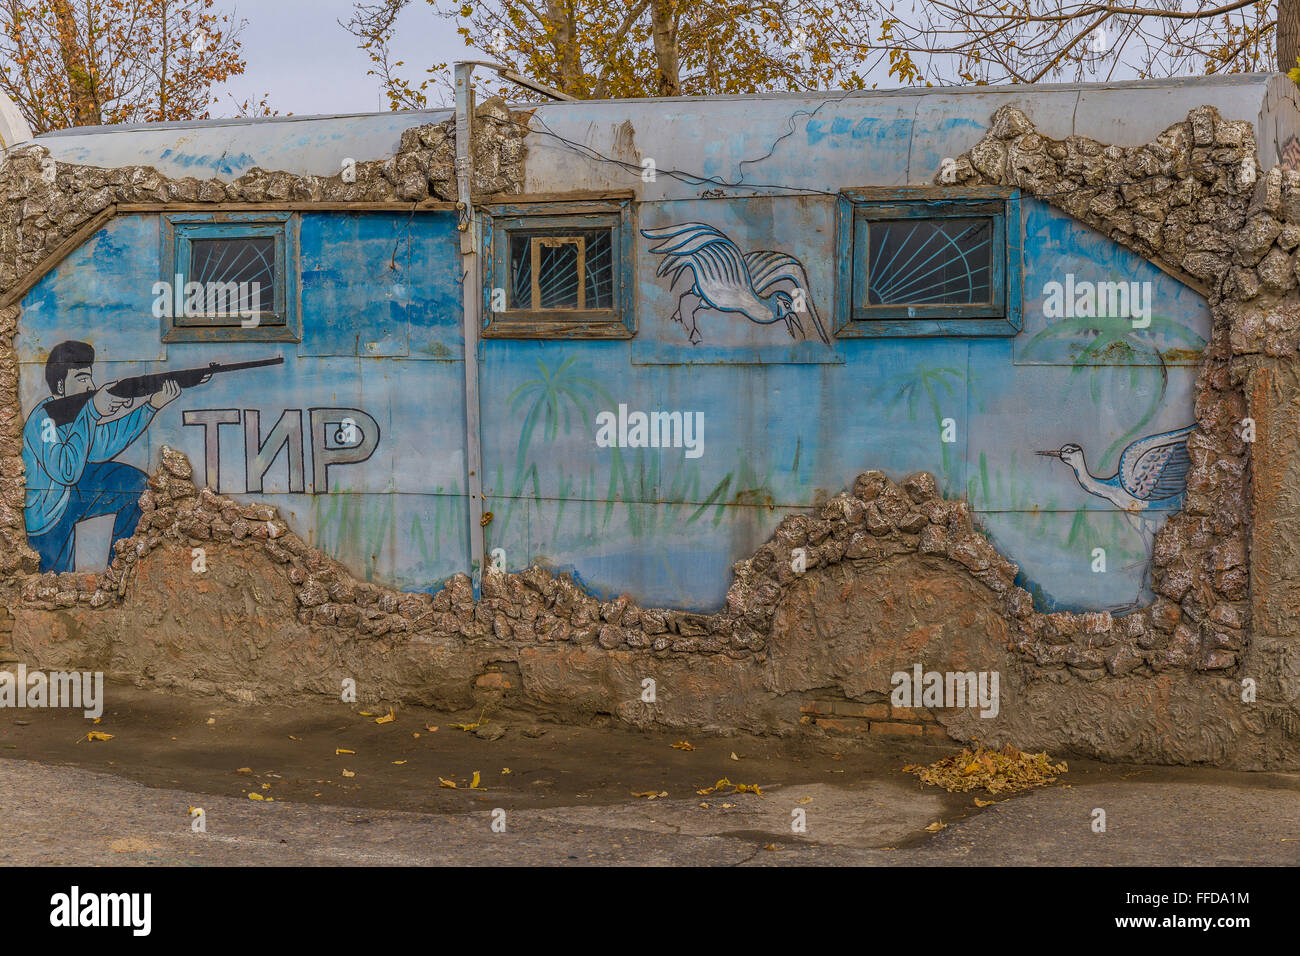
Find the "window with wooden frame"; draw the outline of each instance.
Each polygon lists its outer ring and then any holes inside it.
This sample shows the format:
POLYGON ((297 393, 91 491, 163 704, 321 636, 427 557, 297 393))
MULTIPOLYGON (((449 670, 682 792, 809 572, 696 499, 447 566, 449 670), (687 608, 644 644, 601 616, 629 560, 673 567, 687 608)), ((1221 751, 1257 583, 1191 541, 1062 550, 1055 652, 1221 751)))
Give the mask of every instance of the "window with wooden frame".
POLYGON ((894 336, 1012 336, 1021 329, 1021 227, 1018 192, 1001 189, 935 189, 844 189, 839 200, 837 235, 838 274, 836 334, 841 337, 894 336))
POLYGON ((171 301, 155 297, 155 313, 161 315, 163 342, 300 341, 298 261, 298 216, 287 211, 250 214, 217 212, 163 214, 161 231, 163 274, 158 290, 165 288, 171 301))
POLYGON ((484 243, 484 338, 631 338, 635 332, 632 289, 630 200, 617 201, 512 203, 489 206, 485 216, 484 243))

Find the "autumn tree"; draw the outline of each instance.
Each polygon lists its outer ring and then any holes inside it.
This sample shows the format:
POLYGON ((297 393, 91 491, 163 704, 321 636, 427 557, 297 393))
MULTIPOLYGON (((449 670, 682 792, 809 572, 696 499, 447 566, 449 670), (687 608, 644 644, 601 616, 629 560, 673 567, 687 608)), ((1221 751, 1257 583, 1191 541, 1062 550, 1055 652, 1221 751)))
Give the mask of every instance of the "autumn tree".
MULTIPOLYGON (((864 87, 865 76, 857 69, 873 6, 871 0, 841 0, 825 3, 794 0, 495 0, 455 3, 444 0, 423 0, 438 16, 458 22, 457 30, 467 46, 482 51, 493 60, 577 98, 635 97, 660 95, 748 93, 761 91, 864 87)), ((354 35, 373 63, 370 74, 378 77, 394 109, 427 106, 429 88, 437 76, 412 84, 401 77, 402 62, 392 58, 391 45, 400 15, 420 0, 382 0, 356 4, 353 18, 342 25, 354 35)), ((434 64, 427 72, 441 74, 446 64, 434 64)))
MULTIPOLYGON (((1300 65, 1300 0, 871 0, 789 2, 784 0, 509 0, 423 0, 440 16, 454 20, 467 46, 576 97, 706 94, 871 86, 1059 82, 1205 75, 1229 72, 1289 70, 1300 65)), ((416 86, 403 79, 389 52, 398 16, 420 0, 382 0, 358 4, 347 26, 367 52, 394 109, 427 106, 428 77, 416 86)), ((435 64, 427 72, 445 78, 445 64, 435 64)))
POLYGON ((1066 0, 964 0, 885 0, 877 42, 891 44, 896 51, 890 72, 903 82, 1022 83, 1186 76, 1293 69, 1300 54, 1300 0, 1218 0, 1149 0, 1145 2, 1066 0))
MULTIPOLYGON (((216 0, 0 0, 0 88, 13 100, 35 132, 86 125, 207 118, 212 102, 212 86, 244 71, 239 34, 244 23, 215 7, 216 0)), ((269 112, 263 105, 252 112, 269 112)))

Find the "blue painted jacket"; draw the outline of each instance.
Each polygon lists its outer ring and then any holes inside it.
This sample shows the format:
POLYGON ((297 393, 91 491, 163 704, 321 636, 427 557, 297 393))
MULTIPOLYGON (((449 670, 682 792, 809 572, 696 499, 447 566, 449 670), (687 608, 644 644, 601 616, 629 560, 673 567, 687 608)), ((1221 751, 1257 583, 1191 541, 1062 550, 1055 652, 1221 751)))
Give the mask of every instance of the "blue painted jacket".
POLYGON ((54 427, 55 440, 44 441, 46 416, 40 411, 54 396, 50 396, 32 410, 24 427, 23 461, 26 474, 25 522, 28 535, 40 534, 52 527, 65 512, 72 488, 80 479, 87 463, 109 461, 131 444, 148 426, 155 412, 153 405, 148 402, 121 417, 101 424, 93 401, 87 401, 76 419, 66 425, 54 427))

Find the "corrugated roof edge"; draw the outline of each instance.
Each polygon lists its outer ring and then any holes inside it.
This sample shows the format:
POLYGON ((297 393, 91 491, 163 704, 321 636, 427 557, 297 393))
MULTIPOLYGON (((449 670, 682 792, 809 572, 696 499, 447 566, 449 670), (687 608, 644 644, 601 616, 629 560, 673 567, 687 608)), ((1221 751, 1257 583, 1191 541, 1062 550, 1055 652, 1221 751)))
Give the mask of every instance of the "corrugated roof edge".
MULTIPOLYGON (((665 103, 711 101, 755 101, 924 96, 937 93, 984 95, 1002 93, 1108 90, 1142 90, 1199 87, 1264 86, 1279 73, 1240 73, 1213 76, 1084 83, 912 87, 887 90, 776 92, 706 96, 659 97, 564 101, 518 102, 509 104, 512 109, 557 108, 625 103, 665 103)), ((453 108, 449 106, 430 110, 242 118, 234 118, 78 127, 40 134, 36 139, 154 130, 226 127, 245 127, 271 124, 361 119, 392 115, 409 116, 413 125, 429 122, 440 122, 453 115, 453 108)))

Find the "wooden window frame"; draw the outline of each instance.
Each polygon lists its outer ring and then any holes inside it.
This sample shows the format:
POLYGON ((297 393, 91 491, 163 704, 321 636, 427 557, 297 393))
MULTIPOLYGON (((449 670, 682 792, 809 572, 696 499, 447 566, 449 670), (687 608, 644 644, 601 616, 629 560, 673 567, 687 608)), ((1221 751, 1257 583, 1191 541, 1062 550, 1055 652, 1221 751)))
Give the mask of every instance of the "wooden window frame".
POLYGON ((865 337, 1007 337, 1017 335, 1023 326, 1022 304, 1023 240, 1018 190, 995 187, 960 189, 940 187, 911 188, 858 188, 841 190, 837 203, 836 253, 837 269, 835 336, 842 338, 865 337), (894 219, 992 218, 994 227, 990 272, 992 285, 989 304, 910 306, 905 305, 855 306, 854 284, 868 280, 855 269, 855 237, 857 228, 866 228, 869 223, 894 219))
MULTIPOLYGON (((483 206, 482 254, 483 268, 483 319, 481 335, 485 338, 530 339, 630 339, 636 334, 634 273, 632 255, 634 235, 631 198, 601 200, 547 201, 517 201, 483 206), (555 309, 514 309, 492 310, 494 289, 507 289, 509 281, 509 237, 516 230, 571 228, 578 230, 608 227, 611 231, 611 253, 614 259, 611 277, 613 302, 612 308, 596 310, 555 309)), ((580 296, 585 296, 585 281, 581 283, 580 296)), ((536 245, 529 254, 537 256, 536 245)))
POLYGON ((160 318, 162 342, 301 342, 301 328, 299 233, 300 216, 294 211, 272 211, 244 213, 214 211, 210 213, 187 212, 162 214, 160 228, 162 280, 172 284, 180 274, 182 283, 189 282, 191 242, 196 239, 232 239, 269 236, 275 240, 278 268, 271 293, 271 307, 263 309, 257 327, 245 328, 237 321, 225 324, 189 324, 167 316, 160 318))

